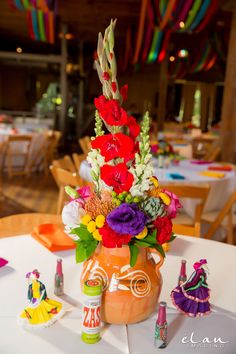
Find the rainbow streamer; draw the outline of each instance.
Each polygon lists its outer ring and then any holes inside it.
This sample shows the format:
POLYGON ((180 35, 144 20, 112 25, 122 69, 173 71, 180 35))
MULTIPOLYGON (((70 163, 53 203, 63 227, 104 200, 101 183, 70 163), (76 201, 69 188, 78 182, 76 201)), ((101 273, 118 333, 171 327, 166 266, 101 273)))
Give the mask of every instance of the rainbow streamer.
POLYGON ((26 11, 26 15, 29 33, 30 38, 34 39, 34 40, 46 42, 47 41, 53 44, 55 39, 54 29, 55 23, 55 19, 54 19, 57 7, 57 0, 7 0, 10 7, 13 7, 17 9, 22 11, 26 11))
POLYGON ((21 0, 15 0, 14 3, 14 4, 17 9, 22 11, 23 9, 24 11, 24 6, 22 4, 21 0))
POLYGON ((40 10, 39 9, 37 14, 38 16, 38 25, 40 37, 40 40, 45 42, 46 41, 45 30, 44 20, 43 11, 40 10))
POLYGON ((190 30, 193 31, 200 23, 204 17, 208 9, 210 4, 211 4, 211 0, 205 0, 202 4, 201 8, 200 9, 195 18, 190 27, 190 30))
POLYGON ((160 49, 162 41, 163 36, 163 32, 158 29, 157 28, 154 32, 151 48, 147 59, 147 63, 151 63, 155 61, 158 57, 159 52, 160 54, 160 49))
POLYGON ((37 11, 38 10, 33 9, 31 12, 32 19, 33 31, 35 40, 40 40, 40 36, 38 26, 37 11))
POLYGON ((185 27, 181 29, 180 28, 180 32, 187 31, 193 22, 201 6, 202 2, 202 0, 195 0, 191 9, 191 11, 189 11, 189 14, 185 22, 185 27))

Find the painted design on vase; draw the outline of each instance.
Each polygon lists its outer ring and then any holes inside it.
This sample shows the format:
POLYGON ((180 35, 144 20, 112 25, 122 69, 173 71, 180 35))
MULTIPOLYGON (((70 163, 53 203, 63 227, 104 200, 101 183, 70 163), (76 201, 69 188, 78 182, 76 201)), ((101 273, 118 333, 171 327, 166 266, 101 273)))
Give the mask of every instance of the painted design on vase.
POLYGON ((103 285, 103 291, 108 288, 108 292, 114 292, 119 290, 124 291, 131 291, 135 297, 145 297, 150 293, 151 289, 151 282, 149 276, 142 270, 134 270, 128 273, 127 271, 133 268, 128 264, 121 267, 119 272, 113 272, 110 281, 106 271, 101 267, 97 261, 93 262, 94 261, 90 260, 85 268, 82 273, 82 282, 86 278, 94 279, 98 278, 102 281, 103 285), (126 274, 123 273, 127 272, 126 274))

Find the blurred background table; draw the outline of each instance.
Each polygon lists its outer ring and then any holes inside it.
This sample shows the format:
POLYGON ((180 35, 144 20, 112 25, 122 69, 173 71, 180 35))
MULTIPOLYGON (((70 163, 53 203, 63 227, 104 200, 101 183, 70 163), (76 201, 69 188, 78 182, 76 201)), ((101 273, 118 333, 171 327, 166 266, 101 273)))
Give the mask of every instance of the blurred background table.
MULTIPOLYGON (((227 172, 225 172, 225 176, 222 178, 218 178, 200 175, 200 172, 207 170, 207 169, 210 164, 195 164, 187 159, 179 162, 179 164, 174 166, 172 165, 168 168, 158 168, 158 159, 153 158, 154 175, 158 178, 161 184, 171 184, 175 183, 200 185, 201 184, 210 184, 210 192, 203 212, 208 212, 220 209, 226 201, 230 195, 235 190, 236 186, 236 173, 234 170, 227 172), (177 179, 175 180, 171 178, 171 174, 177 174, 184 177, 184 179, 177 179)), ((80 167, 80 171, 79 172, 82 178, 88 181, 92 181, 90 173, 91 169, 87 161, 83 161, 80 167)), ((194 213, 195 206, 192 201, 185 200, 183 204, 185 209, 190 215, 194 213)))

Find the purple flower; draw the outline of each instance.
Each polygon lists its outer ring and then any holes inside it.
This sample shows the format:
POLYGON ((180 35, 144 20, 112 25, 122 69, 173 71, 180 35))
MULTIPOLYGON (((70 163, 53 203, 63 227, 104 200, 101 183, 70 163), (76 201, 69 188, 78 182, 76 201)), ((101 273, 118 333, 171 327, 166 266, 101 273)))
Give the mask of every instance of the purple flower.
POLYGON ((112 211, 108 214, 106 219, 109 226, 112 229, 116 232, 122 234, 129 234, 133 236, 138 235, 144 228, 148 218, 138 207, 135 203, 128 204, 123 202, 121 205, 112 211))

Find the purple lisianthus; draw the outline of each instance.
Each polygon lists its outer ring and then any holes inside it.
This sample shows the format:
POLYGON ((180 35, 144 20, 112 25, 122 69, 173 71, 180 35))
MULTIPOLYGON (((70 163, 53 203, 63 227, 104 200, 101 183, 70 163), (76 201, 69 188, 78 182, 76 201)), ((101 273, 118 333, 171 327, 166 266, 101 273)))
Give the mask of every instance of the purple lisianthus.
POLYGON ((128 234, 133 236, 137 235, 142 232, 144 228, 148 218, 138 207, 135 203, 128 204, 123 202, 120 206, 110 212, 107 216, 106 220, 110 228, 116 232, 122 234, 128 234))

